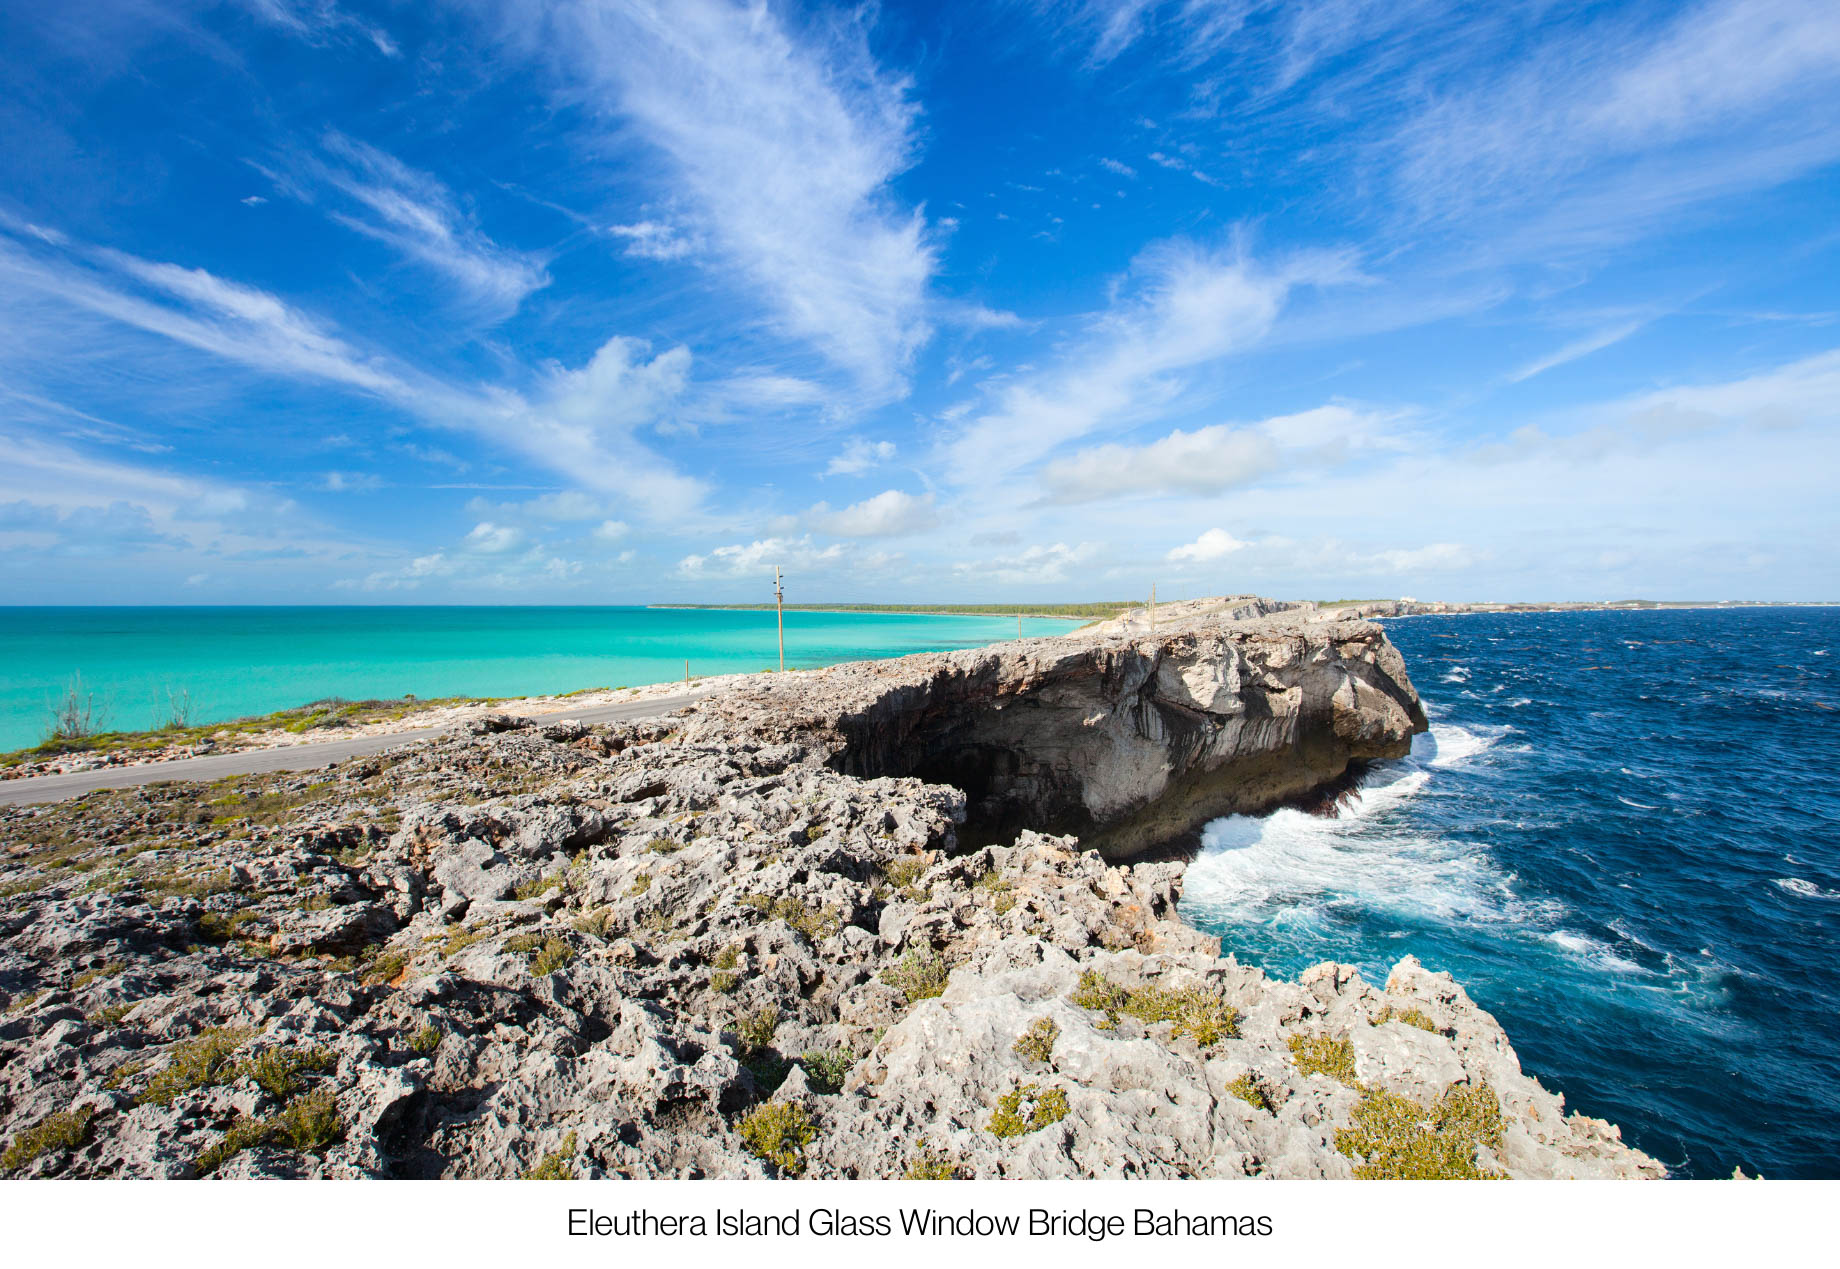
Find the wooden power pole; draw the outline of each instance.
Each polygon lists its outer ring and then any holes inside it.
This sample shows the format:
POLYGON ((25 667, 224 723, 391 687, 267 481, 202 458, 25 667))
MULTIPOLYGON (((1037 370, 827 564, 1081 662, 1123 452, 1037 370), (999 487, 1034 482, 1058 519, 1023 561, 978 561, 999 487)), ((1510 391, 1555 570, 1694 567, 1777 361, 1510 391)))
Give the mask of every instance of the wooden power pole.
POLYGON ((784 629, 783 612, 783 591, 780 567, 775 565, 775 595, 778 632, 779 660, 779 670, 783 672, 785 667, 784 629))
POLYGON ((1156 606, 1155 587, 1154 582, 1151 587, 1148 609, 1148 620, 1150 633, 1153 637, 1155 633, 1155 610, 1156 606))

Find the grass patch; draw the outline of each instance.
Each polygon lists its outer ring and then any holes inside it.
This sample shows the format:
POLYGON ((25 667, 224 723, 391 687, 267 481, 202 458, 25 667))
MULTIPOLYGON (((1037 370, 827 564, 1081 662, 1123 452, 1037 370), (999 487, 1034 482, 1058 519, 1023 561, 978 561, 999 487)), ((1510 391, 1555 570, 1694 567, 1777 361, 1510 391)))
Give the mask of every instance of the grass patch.
POLYGON ((805 1150, 816 1137, 817 1127, 803 1106, 790 1103, 766 1103, 752 1109, 736 1125, 745 1149, 759 1159, 772 1164, 782 1173, 789 1176, 801 1176, 806 1168, 805 1150))
POLYGON ((137 1100, 138 1104, 168 1106, 179 1096, 195 1089, 228 1082, 237 1077, 238 1067, 230 1061, 231 1055, 254 1035, 253 1029, 245 1027, 209 1029, 192 1040, 172 1046, 167 1065, 157 1072, 137 1100))
POLYGON ((408 1041, 410 1049, 418 1054, 431 1055, 437 1051, 444 1037, 443 1030, 430 1022, 424 1025, 411 1036, 408 1041))
POLYGON ((531 973, 537 977, 544 977, 563 968, 573 961, 577 955, 576 950, 570 943, 558 938, 550 938, 542 944, 531 960, 531 973))
POLYGON ((1372 1025, 1378 1026, 1393 1021, 1399 1022, 1433 1034, 1441 1034, 1440 1029, 1432 1018, 1417 1008, 1398 1010, 1389 1005, 1378 1018, 1373 1019, 1372 1025))
POLYGON ((1237 1035, 1239 1011, 1225 1002, 1217 992, 1202 986, 1175 988, 1152 986, 1128 989, 1089 969, 1084 972, 1071 999, 1077 1006, 1105 1014, 1104 1029, 1115 1027, 1122 1016, 1132 1017, 1147 1025, 1165 1022, 1172 1024, 1172 1038, 1187 1035, 1202 1048, 1237 1035))
POLYGON ((281 1047, 267 1050, 238 1065, 228 1078, 235 1078, 246 1075, 267 1093, 278 1099, 284 1099, 302 1090, 306 1086, 302 1075, 327 1073, 336 1068, 337 1059, 333 1052, 325 1047, 281 1047))
POLYGON ((822 1050, 808 1050, 800 1056, 799 1063, 805 1073, 808 1084, 816 1091, 828 1095, 839 1093, 856 1058, 846 1050, 838 1048, 829 1048, 822 1050))
POLYGON ((751 1052, 769 1047, 782 1019, 781 1011, 776 1006, 768 1005, 737 1018, 734 1023, 735 1031, 744 1049, 751 1052))
POLYGON ((1353 1045, 1347 1038, 1292 1036, 1287 1040, 1295 1065, 1306 1075, 1323 1074, 1351 1086, 1357 1083, 1353 1045))
POLYGON ((73 993, 102 978, 113 977, 126 968, 126 962, 120 959, 111 961, 100 967, 83 972, 72 978, 69 988, 73 993))
POLYGON ((1430 1108, 1376 1086, 1365 1087, 1353 1115, 1353 1126, 1336 1132, 1335 1148, 1355 1162, 1354 1173, 1358 1179, 1505 1179, 1505 1173, 1478 1163, 1477 1147, 1484 1146, 1497 1153, 1502 1147, 1503 1126, 1499 1101, 1491 1086, 1485 1084, 1452 1086, 1430 1108))
POLYGON ((273 1145, 303 1153, 320 1152, 340 1138, 345 1129, 331 1090, 320 1090, 295 1099, 276 1115, 260 1120, 242 1120, 232 1126, 222 1139, 202 1153, 194 1162, 196 1173, 206 1175, 215 1171, 235 1156, 258 1145, 273 1145))
POLYGON ((1013 1138, 1037 1131, 1065 1118, 1070 1109, 1065 1091, 1058 1088, 1045 1088, 1032 1082, 1022 1084, 1000 1098, 987 1126, 991 1133, 1001 1139, 1013 1138))
POLYGON ((711 963, 713 968, 709 982, 711 988, 719 993, 726 994, 734 991, 741 981, 741 976, 738 970, 740 956, 739 949, 732 945, 721 950, 711 963))
POLYGON ((1013 1052, 1029 1061, 1046 1063, 1051 1060, 1054 1046, 1061 1032, 1059 1026, 1051 1019, 1046 1017, 1035 1020, 1012 1045, 1013 1052))
POLYGON ((995 911, 1000 915, 1006 914, 1015 907, 1017 901, 1012 884, 1003 878, 997 870, 993 868, 977 879, 973 884, 973 890, 990 900, 995 911))
POLYGON ((577 1134, 571 1130, 563 1140, 558 1149, 547 1154, 535 1165, 520 1175, 522 1180, 574 1180, 572 1161, 577 1151, 577 1134))
POLYGON ((929 1146, 926 1140, 922 1138, 915 1153, 910 1157, 904 1174, 904 1179, 915 1180, 960 1180, 960 1169, 956 1160, 945 1151, 929 1146))
POLYGON ((1271 1101, 1263 1088, 1248 1074, 1243 1074, 1228 1083, 1227 1088, 1229 1093, 1257 1109, 1270 1113, 1274 1110, 1271 1101))
POLYGON ((841 917, 834 909, 813 907, 791 897, 774 898, 764 895, 749 895, 742 898, 742 903, 759 911, 769 918, 782 920, 814 944, 838 932, 843 924, 841 917))
POLYGON ((935 952, 910 951, 895 965, 881 972, 880 979, 899 992, 906 1004, 911 1005, 921 1000, 941 996, 945 990, 949 979, 949 968, 935 952))
POLYGON ((912 902, 925 902, 931 891, 917 884, 932 865, 925 857, 914 855, 903 855, 889 862, 882 871, 887 883, 904 898, 912 902))
POLYGON ((0 1170, 15 1172, 24 1168, 43 1155, 54 1150, 75 1150, 82 1146, 88 1137, 94 1111, 86 1107, 53 1114, 32 1127, 18 1134, 0 1157, 0 1170))

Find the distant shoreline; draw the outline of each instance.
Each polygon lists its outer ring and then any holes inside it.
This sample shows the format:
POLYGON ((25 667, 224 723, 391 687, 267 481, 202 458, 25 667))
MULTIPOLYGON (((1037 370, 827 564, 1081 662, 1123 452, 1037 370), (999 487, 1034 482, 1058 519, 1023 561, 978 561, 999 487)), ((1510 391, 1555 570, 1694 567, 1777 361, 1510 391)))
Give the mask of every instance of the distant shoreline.
MULTIPOLYGON (((972 607, 908 607, 865 605, 788 605, 783 608, 788 612, 840 615, 904 615, 934 617, 992 616, 1069 621, 1089 621, 1097 617, 1129 611, 1134 605, 1053 605, 976 608, 972 607), (1096 609, 1091 613, 1035 611, 1038 608, 1088 608, 1096 609)), ((647 604, 645 608, 657 610, 709 611, 775 611, 774 604, 647 604)))

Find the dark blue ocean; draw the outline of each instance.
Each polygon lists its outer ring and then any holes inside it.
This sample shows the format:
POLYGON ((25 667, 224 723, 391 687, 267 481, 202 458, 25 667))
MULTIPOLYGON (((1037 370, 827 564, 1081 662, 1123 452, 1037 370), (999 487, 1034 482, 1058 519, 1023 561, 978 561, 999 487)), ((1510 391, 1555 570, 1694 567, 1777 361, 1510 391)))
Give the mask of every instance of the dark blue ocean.
POLYGON ((1341 819, 1290 812, 1215 821, 1189 874, 1183 915, 1247 961, 1287 975, 1324 958, 1356 963, 1377 983, 1404 953, 1451 973, 1504 1025, 1526 1068, 1578 1110, 1622 1124, 1626 1138, 1686 1177, 1728 1177, 1735 1166, 1770 1177, 1840 1177, 1840 609, 1742 609, 1412 618, 1384 623, 1406 658, 1433 725, 1407 759, 1375 768, 1341 819))

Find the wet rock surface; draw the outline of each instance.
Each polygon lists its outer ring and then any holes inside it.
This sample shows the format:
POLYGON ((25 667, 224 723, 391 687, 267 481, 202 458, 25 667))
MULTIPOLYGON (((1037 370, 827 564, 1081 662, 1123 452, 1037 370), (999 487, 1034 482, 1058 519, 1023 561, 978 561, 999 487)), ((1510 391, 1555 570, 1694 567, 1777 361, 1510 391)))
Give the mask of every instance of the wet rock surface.
MULTIPOLYGON (((989 1176, 1659 1175, 1659 1166, 1525 1077, 1501 1028, 1449 979, 1404 960, 1385 985, 1329 964, 1284 983, 1239 965, 1177 919, 1181 863, 1113 864, 1075 838, 1023 830, 988 846, 969 840, 965 791, 885 767, 974 700, 1036 710, 1044 742, 1074 713, 1111 699, 1109 752, 1159 744, 1198 770, 1287 719, 1334 753, 1379 753, 1409 737, 1417 706, 1396 655, 1371 626, 1213 626, 840 668, 709 700, 673 718, 598 727, 494 717, 476 730, 315 773, 93 794, 75 803, 0 809, 0 1165, 16 1177, 989 1176), (1144 723, 1179 701, 1207 718, 1177 750, 1144 723)), ((1083 807, 1132 808, 1132 797, 1091 792, 1100 767, 1057 742, 1042 764, 1062 774, 1005 788, 1078 790, 1083 807)))

